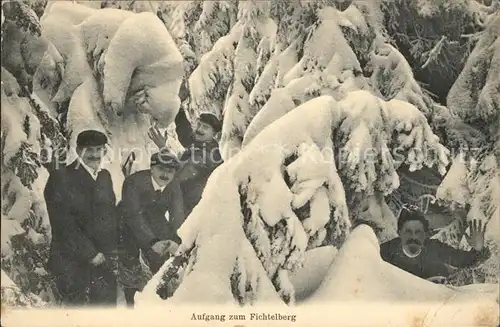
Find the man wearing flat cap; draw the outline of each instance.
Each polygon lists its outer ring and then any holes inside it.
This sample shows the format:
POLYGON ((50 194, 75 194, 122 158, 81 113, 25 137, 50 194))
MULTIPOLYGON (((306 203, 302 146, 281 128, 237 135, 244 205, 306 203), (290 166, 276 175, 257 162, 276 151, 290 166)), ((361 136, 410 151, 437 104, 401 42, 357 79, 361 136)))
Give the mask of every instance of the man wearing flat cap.
POLYGON ((110 173, 106 170, 99 168, 106 151, 107 136, 96 130, 85 130, 77 136, 77 159, 69 165, 53 171, 50 175, 45 188, 44 193, 52 230, 52 238, 48 266, 49 270, 54 277, 63 305, 76 306, 87 305, 116 305, 117 292, 115 275, 112 262, 117 253, 118 231, 116 204, 110 173))
MULTIPOLYGON (((122 252, 122 262, 125 272, 130 272, 140 266, 139 260, 140 250, 143 254, 152 273, 156 273, 171 254, 175 252, 180 241, 176 232, 185 219, 182 195, 179 183, 174 177, 180 166, 180 162, 174 154, 165 148, 151 156, 151 166, 149 170, 138 171, 125 179, 122 191, 122 200, 119 205, 123 220, 121 236, 122 252)), ((144 281, 133 282, 133 274, 129 274, 131 278, 124 276, 122 283, 125 289, 125 296, 129 306, 133 306, 133 298, 136 291, 144 288, 144 281)))

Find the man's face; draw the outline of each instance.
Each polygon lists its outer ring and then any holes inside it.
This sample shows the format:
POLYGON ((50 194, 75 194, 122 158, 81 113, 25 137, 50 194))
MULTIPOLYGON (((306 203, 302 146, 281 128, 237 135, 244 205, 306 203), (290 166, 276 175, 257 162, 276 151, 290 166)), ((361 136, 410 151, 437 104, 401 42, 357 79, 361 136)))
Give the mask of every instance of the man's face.
POLYGON ((77 152, 79 156, 86 165, 95 170, 97 170, 101 164, 102 160, 106 154, 107 150, 105 146, 101 145, 102 146, 95 146, 83 147, 77 148, 77 152))
POLYGON ((157 184, 162 187, 170 183, 173 179, 176 172, 175 168, 162 165, 153 165, 151 168, 151 172, 152 176, 157 184))
POLYGON ((421 250, 424 244, 426 238, 426 234, 424 226, 422 222, 415 220, 405 222, 399 231, 399 235, 401 239, 403 248, 410 254, 418 254, 421 250))
POLYGON ((212 126, 204 122, 200 121, 198 121, 195 130, 195 137, 196 141, 202 142, 206 142, 211 140, 215 137, 215 132, 212 126))

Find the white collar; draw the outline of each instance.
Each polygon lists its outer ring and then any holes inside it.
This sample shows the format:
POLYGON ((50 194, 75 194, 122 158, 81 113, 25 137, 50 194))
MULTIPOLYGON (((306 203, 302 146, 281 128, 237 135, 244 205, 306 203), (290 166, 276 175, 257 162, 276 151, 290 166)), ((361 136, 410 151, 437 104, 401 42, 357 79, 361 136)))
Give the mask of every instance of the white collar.
POLYGON ((152 175, 151 178, 154 190, 157 191, 159 190, 163 192, 164 188, 165 190, 166 185, 162 186, 158 185, 158 184, 153 177, 152 175))
POLYGON ((78 160, 80 164, 90 175, 94 180, 98 180, 97 179, 99 173, 102 169, 101 165, 100 164, 96 172, 93 172, 93 169, 91 168, 87 165, 84 162, 81 158, 82 157, 78 157, 78 160))
POLYGON ((402 247, 403 252, 407 257, 411 258, 415 258, 420 255, 421 251, 422 253, 422 248, 420 248, 420 250, 415 254, 411 254, 406 251, 404 247, 402 247))

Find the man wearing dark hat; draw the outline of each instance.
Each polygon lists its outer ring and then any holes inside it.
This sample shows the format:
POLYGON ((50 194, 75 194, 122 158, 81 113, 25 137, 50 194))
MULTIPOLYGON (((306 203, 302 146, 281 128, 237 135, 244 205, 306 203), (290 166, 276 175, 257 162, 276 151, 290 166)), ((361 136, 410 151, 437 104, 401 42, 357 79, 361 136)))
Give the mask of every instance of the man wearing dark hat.
POLYGON ((429 238, 429 224, 423 215, 416 209, 408 209, 404 208, 398 220, 398 237, 381 245, 381 255, 384 260, 408 272, 425 279, 438 283, 443 283, 449 275, 447 265, 459 268, 469 267, 489 258, 490 252, 484 245, 485 226, 480 221, 476 219, 469 223, 470 233, 466 238, 473 250, 467 251, 459 250, 445 244, 437 240, 429 238))
MULTIPOLYGON (((125 271, 132 271, 140 265, 139 256, 141 250, 152 273, 156 273, 171 254, 175 252, 180 241, 176 232, 185 219, 182 195, 179 183, 174 177, 180 165, 176 156, 167 149, 162 149, 161 151, 151 155, 151 169, 136 172, 125 179, 122 191, 122 200, 119 206, 123 219, 121 238, 123 249, 122 263, 125 271)), ((125 286, 125 294, 128 305, 133 305, 133 298, 136 291, 144 288, 144 281, 135 283, 129 278, 123 278, 122 282, 125 286)))
MULTIPOLYGON (((191 124, 187 118, 184 110, 181 108, 175 119, 176 127, 176 131, 179 141, 187 150, 191 150, 195 148, 202 149, 206 152, 207 161, 208 160, 218 165, 222 163, 222 158, 219 149, 219 145, 215 137, 222 130, 222 125, 218 118, 211 113, 201 113, 196 123, 196 127, 193 131, 191 124)), ((166 145, 166 133, 163 137, 155 126, 150 127, 149 136, 160 149, 166 145)))
POLYGON ((80 133, 77 138, 77 159, 69 165, 55 170, 50 174, 44 193, 52 230, 52 238, 48 266, 49 270, 54 277, 57 288, 64 305, 77 306, 86 304, 97 305, 116 305, 117 292, 115 275, 112 262, 117 253, 118 235, 116 204, 110 173, 106 170, 99 167, 106 152, 107 137, 103 133, 93 130, 87 130, 80 133))
MULTIPOLYGON (((219 146, 215 136, 221 131, 222 125, 216 116, 210 113, 201 113, 194 132, 189 121, 186 116, 185 112, 181 109, 175 119, 176 126, 176 130, 180 143, 186 148, 184 152, 181 156, 182 167, 180 171, 180 179, 184 202, 186 215, 188 215, 197 204, 200 199, 208 179, 211 174, 223 161, 219 150, 219 146)), ((154 125, 149 132, 149 136, 160 149, 166 145, 166 137, 163 137, 154 125)))

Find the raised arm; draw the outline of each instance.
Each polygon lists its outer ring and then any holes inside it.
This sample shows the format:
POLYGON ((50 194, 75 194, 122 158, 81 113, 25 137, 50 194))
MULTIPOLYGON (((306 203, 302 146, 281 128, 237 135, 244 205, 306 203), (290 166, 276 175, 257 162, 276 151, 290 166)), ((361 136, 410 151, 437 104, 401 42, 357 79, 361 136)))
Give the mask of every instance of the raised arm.
POLYGON ((485 245, 485 241, 486 223, 483 224, 482 220, 474 219, 468 222, 469 228, 469 235, 466 234, 465 236, 469 244, 472 248, 472 250, 467 252, 465 251, 461 251, 455 254, 455 256, 450 259, 450 264, 457 267, 464 267, 474 265, 485 260, 490 257, 491 253, 489 249, 485 245))
POLYGON ((87 237, 82 229, 78 225, 74 216, 70 213, 68 205, 69 201, 65 180, 65 174, 61 171, 54 171, 49 177, 44 191, 44 195, 51 225, 53 232, 61 236, 64 243, 76 257, 87 263, 91 261, 98 253, 91 239, 87 237))
POLYGON ((488 248, 484 247, 479 251, 474 249, 467 251, 456 249, 444 243, 436 242, 435 248, 439 258, 441 261, 455 267, 460 268, 469 267, 474 265, 486 259, 490 256, 490 252, 488 248))
POLYGON ((122 200, 124 208, 124 214, 123 221, 125 225, 127 225, 139 244, 141 248, 148 249, 160 239, 157 239, 144 218, 142 209, 140 203, 139 193, 135 189, 130 181, 131 180, 126 180, 123 185, 122 190, 122 200))
POLYGON ((176 128, 176 132, 178 136, 179 142, 186 148, 190 147, 193 142, 193 134, 194 132, 190 122, 187 118, 185 111, 182 109, 180 109, 175 119, 176 128))

